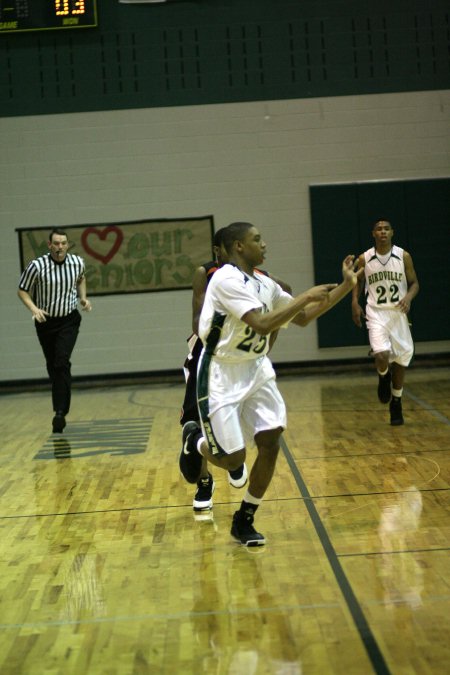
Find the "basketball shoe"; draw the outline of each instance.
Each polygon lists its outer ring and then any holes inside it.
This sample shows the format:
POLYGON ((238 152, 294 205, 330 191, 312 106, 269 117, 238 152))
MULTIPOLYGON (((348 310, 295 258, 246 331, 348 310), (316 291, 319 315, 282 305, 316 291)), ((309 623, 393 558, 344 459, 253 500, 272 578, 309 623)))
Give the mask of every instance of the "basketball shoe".
POLYGON ((212 476, 209 472, 207 477, 200 478, 197 482, 197 490, 194 497, 193 506, 194 511, 202 511, 212 509, 212 497, 215 488, 215 484, 212 476))
POLYGON ((384 404, 388 403, 391 399, 391 374, 389 370, 384 376, 378 375, 378 387, 377 392, 379 401, 384 404))
POLYGON ((182 447, 179 458, 179 466, 182 474, 187 482, 194 484, 199 480, 202 466, 202 457, 197 449, 197 443, 202 434, 201 429, 196 422, 190 421, 184 424, 182 432, 182 447))
POLYGON ((402 402, 401 398, 393 396, 390 403, 390 424, 394 426, 404 425, 404 420, 402 412, 402 402))
POLYGON ((228 480, 230 485, 236 488, 240 488, 244 487, 247 482, 248 477, 248 473, 247 468, 245 462, 241 466, 234 470, 228 472, 228 480))
POLYGON ((249 514, 244 514, 240 511, 236 511, 233 516, 231 531, 231 534, 237 542, 245 546, 257 546, 264 545, 266 542, 265 538, 262 534, 257 532, 253 526, 253 515, 249 514))

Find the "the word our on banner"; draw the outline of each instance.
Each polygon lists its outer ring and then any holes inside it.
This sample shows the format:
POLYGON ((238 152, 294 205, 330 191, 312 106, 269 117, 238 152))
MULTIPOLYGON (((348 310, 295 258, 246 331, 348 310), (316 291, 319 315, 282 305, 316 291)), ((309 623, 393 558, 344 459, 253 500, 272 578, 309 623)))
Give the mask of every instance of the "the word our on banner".
MULTIPOLYGON (((147 220, 109 224, 75 225, 60 227, 67 235, 69 243, 69 253, 79 255, 85 260, 88 291, 90 296, 129 293, 149 292, 190 288, 195 270, 207 260, 211 259, 213 230, 214 226, 212 216, 194 218, 147 220)), ((21 269, 25 268, 30 261, 49 252, 48 241, 52 227, 40 228, 18 228, 21 269)))

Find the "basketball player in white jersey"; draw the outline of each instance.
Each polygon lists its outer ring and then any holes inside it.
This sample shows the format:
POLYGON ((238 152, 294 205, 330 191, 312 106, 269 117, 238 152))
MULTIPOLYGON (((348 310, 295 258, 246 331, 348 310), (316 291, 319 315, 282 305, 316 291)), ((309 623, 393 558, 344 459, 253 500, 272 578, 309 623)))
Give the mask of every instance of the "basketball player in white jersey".
POLYGON ((233 516, 231 535, 244 546, 258 546, 265 543, 265 537, 253 528, 254 515, 272 479, 280 444, 280 436, 286 425, 286 407, 275 383, 275 372, 267 355, 271 333, 292 323, 302 326, 327 311, 352 290, 356 280, 352 255, 346 258, 342 267, 344 281, 340 284, 327 284, 314 287, 294 298, 283 290, 272 278, 254 272, 264 259, 266 246, 258 230, 252 224, 239 222, 230 224, 224 232, 223 241, 230 260, 215 273, 208 286, 199 322, 199 335, 204 345, 197 374, 197 397, 201 423, 190 422, 183 427, 183 446, 180 456, 180 469, 187 482, 194 483, 198 480, 204 456, 213 464, 228 471, 234 471, 244 463, 246 455, 246 442, 255 441, 257 456, 250 473, 248 489, 239 509, 233 516))
POLYGON ((378 399, 385 404, 390 403, 390 421, 392 425, 400 425, 404 423, 402 411, 402 395, 406 369, 412 359, 414 348, 407 315, 410 309, 412 301, 419 291, 419 285, 411 256, 408 252, 392 243, 394 232, 389 221, 382 219, 375 223, 372 233, 376 244, 358 257, 358 268, 364 268, 364 278, 360 276, 352 294, 352 317, 355 324, 361 328, 361 318, 366 319, 371 349, 379 377, 378 388, 378 399), (359 298, 364 282, 367 301, 365 313, 359 303, 359 298))

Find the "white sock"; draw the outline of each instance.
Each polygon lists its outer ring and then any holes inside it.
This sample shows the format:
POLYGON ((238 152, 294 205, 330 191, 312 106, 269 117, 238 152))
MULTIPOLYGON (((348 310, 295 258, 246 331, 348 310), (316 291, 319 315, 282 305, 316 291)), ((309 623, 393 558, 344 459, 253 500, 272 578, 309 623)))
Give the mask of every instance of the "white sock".
POLYGON ((388 366, 385 371, 382 372, 378 370, 379 371, 377 371, 380 376, 383 377, 386 375, 389 369, 388 366))
POLYGON ((392 395, 397 398, 401 398, 403 390, 403 388, 399 389, 393 389, 392 387, 392 395))
POLYGON ((251 495, 248 490, 247 490, 245 495, 243 501, 259 506, 262 502, 262 498, 256 498, 251 495))

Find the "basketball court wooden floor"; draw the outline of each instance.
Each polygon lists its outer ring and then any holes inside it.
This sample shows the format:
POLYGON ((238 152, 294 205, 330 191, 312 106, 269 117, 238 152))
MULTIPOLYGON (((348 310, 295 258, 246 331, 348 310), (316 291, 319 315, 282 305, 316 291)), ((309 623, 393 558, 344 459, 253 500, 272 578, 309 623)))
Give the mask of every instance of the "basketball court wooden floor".
POLYGON ((257 526, 268 538, 267 546, 248 550, 235 543, 229 533, 231 517, 243 494, 227 485, 226 475, 217 469, 213 516, 196 521, 192 508, 193 490, 178 475, 180 428, 177 422, 183 385, 147 385, 75 390, 69 424, 62 436, 51 436, 49 392, 1 395, 0 562, 0 671, 2 675, 65 674, 206 674, 210 675, 445 674, 450 669, 450 515, 449 511, 450 443, 450 369, 411 369, 404 399, 406 425, 390 427, 387 408, 377 402, 375 374, 279 378, 279 384, 288 406, 289 422, 273 483, 257 515, 257 526))

